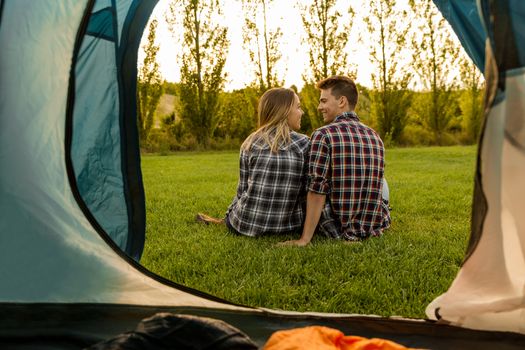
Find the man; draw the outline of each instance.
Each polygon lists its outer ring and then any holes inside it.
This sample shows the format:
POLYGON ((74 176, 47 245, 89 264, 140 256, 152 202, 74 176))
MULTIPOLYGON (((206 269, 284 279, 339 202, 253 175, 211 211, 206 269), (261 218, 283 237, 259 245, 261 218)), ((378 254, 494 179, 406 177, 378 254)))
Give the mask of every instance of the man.
POLYGON ((312 134, 310 156, 306 219, 300 239, 281 243, 281 245, 292 245, 305 246, 310 242, 316 229, 329 237, 340 238, 350 241, 359 241, 372 236, 379 236, 390 224, 390 215, 387 202, 382 199, 382 191, 384 172, 384 145, 378 134, 372 129, 361 123, 354 110, 357 103, 358 95, 355 83, 349 78, 342 76, 333 76, 318 82, 317 87, 321 92, 318 110, 322 113, 324 122, 328 124, 318 129, 312 134))

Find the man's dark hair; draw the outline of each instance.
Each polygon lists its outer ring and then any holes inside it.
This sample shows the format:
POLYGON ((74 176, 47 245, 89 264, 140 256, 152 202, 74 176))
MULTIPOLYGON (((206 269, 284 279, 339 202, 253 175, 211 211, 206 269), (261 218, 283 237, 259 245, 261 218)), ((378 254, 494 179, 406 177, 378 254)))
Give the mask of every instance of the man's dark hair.
POLYGON ((356 85, 354 81, 348 77, 335 75, 322 80, 317 83, 317 88, 322 90, 326 90, 331 89, 331 93, 334 97, 339 98, 342 96, 345 96, 350 106, 354 109, 357 104, 358 98, 358 93, 356 85))

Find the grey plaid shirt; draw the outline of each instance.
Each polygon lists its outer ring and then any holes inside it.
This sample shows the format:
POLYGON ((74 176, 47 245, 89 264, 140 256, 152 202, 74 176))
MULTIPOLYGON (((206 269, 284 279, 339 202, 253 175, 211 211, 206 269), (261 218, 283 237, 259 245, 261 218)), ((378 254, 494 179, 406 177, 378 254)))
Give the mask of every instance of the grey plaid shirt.
POLYGON ((302 227, 305 213, 306 185, 306 176, 310 143, 308 137, 295 132, 291 132, 291 143, 286 146, 281 147, 278 153, 272 153, 269 147, 261 139, 255 140, 248 151, 240 150, 240 176, 236 195, 228 209, 226 215, 231 226, 240 233, 249 236, 258 236, 264 234, 273 234, 289 232, 298 230, 302 227))

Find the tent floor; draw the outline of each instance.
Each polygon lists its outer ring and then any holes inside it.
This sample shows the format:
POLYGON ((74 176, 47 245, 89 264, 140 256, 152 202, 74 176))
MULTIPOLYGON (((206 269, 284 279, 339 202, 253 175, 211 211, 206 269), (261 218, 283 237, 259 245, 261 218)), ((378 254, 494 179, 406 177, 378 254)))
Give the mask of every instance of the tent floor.
POLYGON ((110 304, 50 304, 0 303, 0 349, 80 349, 114 337, 119 334, 133 330, 141 320, 160 312, 183 314, 220 319, 241 330, 260 346, 264 344, 271 334, 278 330, 303 327, 311 325, 320 325, 338 329, 347 335, 357 335, 369 338, 382 338, 389 339, 409 347, 431 349, 471 349, 482 350, 487 349, 510 350, 525 349, 525 335, 513 333, 471 330, 437 323, 432 321, 375 317, 369 316, 326 317, 314 315, 278 315, 273 313, 245 312, 199 308, 156 307, 110 304))

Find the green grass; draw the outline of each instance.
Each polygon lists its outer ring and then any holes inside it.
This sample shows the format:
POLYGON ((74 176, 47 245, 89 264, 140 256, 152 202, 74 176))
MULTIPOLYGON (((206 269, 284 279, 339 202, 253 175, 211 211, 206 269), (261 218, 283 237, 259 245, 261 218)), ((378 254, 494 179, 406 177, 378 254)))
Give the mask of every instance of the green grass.
POLYGON ((476 153, 475 147, 388 149, 386 175, 390 186, 393 224, 384 236, 351 245, 315 236, 312 244, 304 248, 274 246, 279 241, 292 238, 292 236, 276 236, 253 238, 233 236, 223 227, 205 226, 194 221, 196 212, 204 212, 216 216, 222 216, 234 195, 238 178, 238 152, 197 153, 180 153, 168 156, 143 156, 142 167, 146 191, 147 219, 147 234, 145 250, 141 263, 152 271, 173 281, 240 304, 288 310, 425 317, 424 309, 431 300, 448 289, 464 257, 470 229, 470 214, 476 153))

